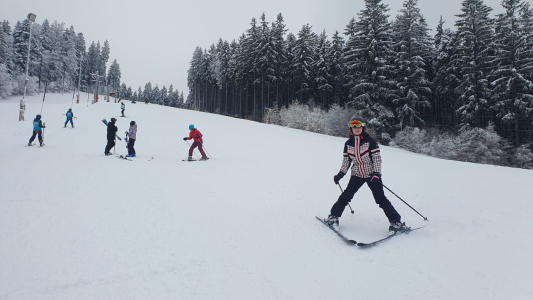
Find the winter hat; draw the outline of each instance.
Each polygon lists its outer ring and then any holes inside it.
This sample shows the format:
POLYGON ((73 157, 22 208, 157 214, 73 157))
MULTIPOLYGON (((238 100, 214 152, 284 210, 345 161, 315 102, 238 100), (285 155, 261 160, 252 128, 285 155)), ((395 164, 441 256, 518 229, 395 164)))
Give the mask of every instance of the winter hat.
POLYGON ((192 124, 190 125, 189 126, 190 131, 191 130, 195 128, 193 124, 192 124))
POLYGON ((118 120, 115 118, 111 118, 111 122, 115 122, 118 120))
POLYGON ((72 108, 69 108, 69 111, 72 111, 72 108))
POLYGON ((41 119, 41 115, 36 115, 36 119, 41 119))
POLYGON ((136 124, 135 121, 131 121, 130 124, 130 126, 132 126, 136 124))

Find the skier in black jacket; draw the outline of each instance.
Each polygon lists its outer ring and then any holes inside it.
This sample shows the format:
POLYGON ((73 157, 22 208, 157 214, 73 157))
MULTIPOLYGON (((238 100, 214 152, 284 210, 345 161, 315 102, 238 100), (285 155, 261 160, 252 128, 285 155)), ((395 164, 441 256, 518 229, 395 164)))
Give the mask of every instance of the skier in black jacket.
POLYGON ((110 122, 108 122, 107 129, 107 145, 105 149, 105 155, 111 155, 110 151, 115 145, 115 136, 118 129, 115 125, 116 120, 118 119, 112 117, 110 122))
POLYGON ((362 185, 366 183, 371 190, 376 203, 382 208, 390 223, 389 230, 389 235, 409 229, 401 221, 401 217, 384 194, 383 187, 381 180, 381 159, 379 146, 373 138, 365 131, 366 125, 366 121, 361 117, 353 117, 350 121, 350 136, 349 140, 345 142, 344 149, 342 166, 338 174, 334 176, 334 181, 337 185, 340 179, 346 174, 352 163, 351 177, 347 187, 338 199, 331 209, 331 213, 325 221, 338 230, 339 223, 338 218, 340 218, 345 208, 362 185))

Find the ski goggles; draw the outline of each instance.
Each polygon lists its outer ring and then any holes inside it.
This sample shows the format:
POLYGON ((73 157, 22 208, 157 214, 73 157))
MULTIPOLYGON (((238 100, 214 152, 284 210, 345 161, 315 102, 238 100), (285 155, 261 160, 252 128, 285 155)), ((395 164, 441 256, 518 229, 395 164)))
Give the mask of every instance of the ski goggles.
POLYGON ((358 128, 361 127, 365 127, 366 125, 366 124, 358 120, 353 120, 355 121, 350 121, 349 125, 350 127, 354 127, 358 128))

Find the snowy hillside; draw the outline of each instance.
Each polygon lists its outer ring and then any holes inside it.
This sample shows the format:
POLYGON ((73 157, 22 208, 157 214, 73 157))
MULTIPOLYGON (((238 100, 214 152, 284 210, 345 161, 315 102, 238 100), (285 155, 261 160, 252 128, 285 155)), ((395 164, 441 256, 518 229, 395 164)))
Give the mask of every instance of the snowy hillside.
MULTIPOLYGON (((27 97, 26 122, 18 122, 18 97, 0 101, 0 299, 78 299, 408 299, 533 299, 531 250, 533 246, 533 171, 449 161, 427 157, 388 147, 382 147, 384 183, 430 220, 425 221, 390 193, 386 194, 408 225, 427 227, 369 249, 348 246, 330 230, 316 220, 315 216, 326 217, 341 191, 331 180, 340 168, 344 139, 216 115, 153 105, 126 103, 126 118, 118 118, 119 135, 123 136, 131 119, 138 123, 136 149, 138 157, 131 162, 103 156, 107 131, 100 119, 120 116, 119 103, 86 104, 86 94, 82 94, 82 103, 73 105, 75 128, 63 128, 65 113, 71 105, 72 95, 48 94, 42 114, 46 124, 45 147, 25 147, 32 133, 32 119, 41 110, 42 96, 27 97), (188 124, 193 124, 203 133, 206 150, 215 159, 204 162, 183 162, 189 146, 181 139, 188 135, 188 124)), ((341 232, 358 241, 369 242, 387 235, 388 221, 364 186, 351 202, 355 215, 346 210, 340 221, 341 232)), ((127 154, 124 141, 117 141, 116 155, 127 154)), ((346 176, 341 182, 343 189, 349 180, 346 176)))

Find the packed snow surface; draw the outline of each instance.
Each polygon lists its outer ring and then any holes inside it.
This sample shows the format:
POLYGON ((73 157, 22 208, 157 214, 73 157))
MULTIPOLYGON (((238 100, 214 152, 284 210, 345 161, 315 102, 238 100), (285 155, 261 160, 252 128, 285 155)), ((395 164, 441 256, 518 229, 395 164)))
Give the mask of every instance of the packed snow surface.
MULTIPOLYGON (((218 115, 148 104, 126 102, 125 118, 120 117, 120 104, 111 102, 86 103, 87 94, 81 94, 81 104, 72 103, 72 95, 48 94, 43 106, 42 94, 27 97, 26 122, 18 121, 19 96, 0 101, 0 299, 78 299, 388 299, 533 299, 532 271, 533 227, 533 171, 437 159, 382 146, 383 183, 429 219, 428 223, 389 192, 384 192, 408 225, 426 227, 368 249, 348 245, 315 218, 327 216, 340 191, 331 178, 340 170, 344 139, 218 115), (107 130, 100 120, 116 117, 121 138, 133 119, 138 125, 136 148, 137 157, 130 161, 103 156, 107 130), (206 149, 213 159, 205 162, 184 162, 189 146, 183 139, 192 123, 203 133, 206 149), (41 110, 45 128, 45 147, 25 147, 32 133, 32 120, 41 110), (63 128, 66 111, 73 106, 75 128, 63 128)), ((362 242, 370 242, 386 236, 389 222, 375 203, 369 189, 364 185, 351 202, 355 215, 346 209, 340 221, 340 229, 349 238, 362 242)), ((115 155, 127 154, 124 141, 117 141, 115 155)), ((347 176, 340 182, 344 189, 348 181, 347 176)))

